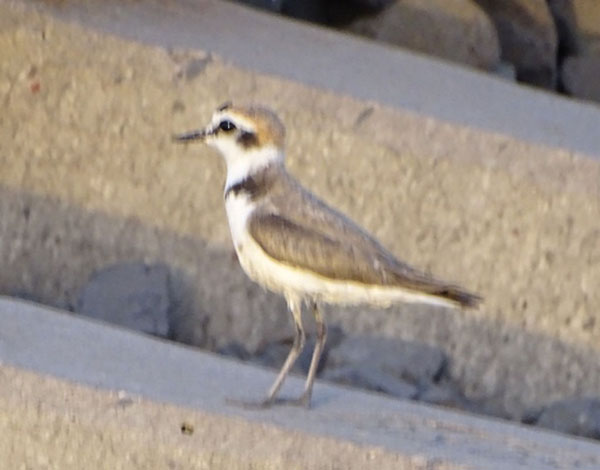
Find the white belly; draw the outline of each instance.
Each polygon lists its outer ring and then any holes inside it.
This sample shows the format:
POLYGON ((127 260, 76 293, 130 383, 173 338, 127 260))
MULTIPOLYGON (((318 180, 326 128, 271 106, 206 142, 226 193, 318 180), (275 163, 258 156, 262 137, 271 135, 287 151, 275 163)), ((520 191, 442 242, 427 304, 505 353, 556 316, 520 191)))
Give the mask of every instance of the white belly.
POLYGON ((293 266, 278 262, 264 252, 260 246, 252 239, 247 229, 247 221, 255 206, 245 195, 231 195, 226 199, 226 207, 232 239, 240 264, 248 276, 263 287, 285 296, 338 304, 360 304, 365 303, 385 307, 397 302, 421 302, 446 306, 453 306, 451 302, 438 298, 399 288, 386 286, 364 285, 356 282, 333 280, 307 270, 294 268, 293 266))
POLYGON ((251 202, 247 196, 241 194, 239 195, 230 195, 226 201, 226 207, 231 235, 232 239, 240 264, 248 276, 253 280, 269 290, 284 294, 290 290, 286 280, 277 279, 277 273, 280 267, 272 258, 268 256, 252 238, 247 229, 247 223, 250 215, 256 206, 251 202))

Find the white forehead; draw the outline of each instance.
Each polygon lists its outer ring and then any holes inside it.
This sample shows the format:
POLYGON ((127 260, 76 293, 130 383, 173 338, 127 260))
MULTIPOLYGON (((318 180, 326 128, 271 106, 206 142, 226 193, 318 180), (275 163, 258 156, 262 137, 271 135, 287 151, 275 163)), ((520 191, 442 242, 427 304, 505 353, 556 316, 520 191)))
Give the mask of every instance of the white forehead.
POLYGON ((213 114, 211 122, 212 126, 215 127, 223 120, 229 120, 236 124, 236 126, 244 129, 250 131, 256 131, 256 126, 255 122, 251 119, 245 116, 239 114, 226 111, 218 111, 213 114))

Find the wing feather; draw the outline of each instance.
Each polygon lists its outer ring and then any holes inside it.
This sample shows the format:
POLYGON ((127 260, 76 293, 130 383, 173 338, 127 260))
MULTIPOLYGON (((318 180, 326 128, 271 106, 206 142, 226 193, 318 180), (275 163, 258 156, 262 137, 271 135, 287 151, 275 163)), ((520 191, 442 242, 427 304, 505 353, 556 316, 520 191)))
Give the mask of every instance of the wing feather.
MULTIPOLYGON (((400 287, 448 299, 463 306, 474 306, 479 298, 457 287, 440 282, 398 261, 375 242, 363 244, 352 243, 346 239, 337 239, 321 230, 289 219, 282 215, 257 211, 248 222, 248 229, 251 235, 267 254, 278 261, 300 269, 310 271, 327 278, 343 281, 352 281, 372 285, 400 287)), ((352 231, 354 227, 344 227, 352 231)))

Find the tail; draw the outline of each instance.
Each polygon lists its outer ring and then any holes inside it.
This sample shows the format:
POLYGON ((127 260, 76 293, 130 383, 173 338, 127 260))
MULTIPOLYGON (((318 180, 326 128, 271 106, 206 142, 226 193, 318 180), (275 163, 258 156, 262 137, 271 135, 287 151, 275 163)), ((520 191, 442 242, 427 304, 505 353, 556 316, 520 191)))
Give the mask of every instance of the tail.
POLYGON ((459 287, 450 285, 447 285, 442 287, 437 291, 430 293, 433 295, 449 301, 463 308, 471 309, 472 308, 477 308, 484 299, 480 296, 469 292, 459 287))

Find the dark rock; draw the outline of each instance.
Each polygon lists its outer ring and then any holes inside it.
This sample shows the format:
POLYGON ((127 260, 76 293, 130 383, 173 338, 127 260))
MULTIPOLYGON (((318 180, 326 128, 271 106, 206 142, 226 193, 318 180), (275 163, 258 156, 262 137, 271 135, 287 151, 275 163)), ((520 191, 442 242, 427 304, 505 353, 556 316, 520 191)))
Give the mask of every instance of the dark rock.
POLYGON ((396 378, 392 375, 371 367, 365 364, 361 364, 356 366, 349 365, 327 370, 323 375, 324 379, 369 390, 385 393, 399 398, 408 399, 414 398, 417 394, 417 387, 401 379, 396 378))
POLYGON ((330 352, 328 366, 337 367, 348 365, 355 367, 364 366, 379 371, 415 384, 425 384, 436 381, 443 375, 447 362, 447 357, 441 349, 421 343, 397 339, 368 336, 354 336, 345 338, 341 343, 330 352))
POLYGON ((101 320, 154 335, 164 336, 168 335, 169 325, 167 316, 170 303, 168 285, 169 273, 167 268, 162 265, 149 265, 139 262, 130 262, 111 266, 94 273, 79 295, 76 307, 76 312, 101 320))
POLYGON ((477 0, 478 4, 487 12, 494 22, 500 39, 502 60, 513 64, 516 68, 518 80, 527 83, 547 88, 554 89, 556 84, 556 78, 558 39, 555 23, 545 0, 504 0, 500 2, 495 0, 477 0))
POLYGON ((600 398, 575 398, 558 401, 552 404, 542 411, 537 420, 536 425, 562 432, 595 439, 600 439, 600 398))
POLYGON ((246 5, 266 10, 271 12, 278 13, 282 11, 284 0, 235 0, 239 3, 246 4, 246 5))
POLYGON ((555 22, 559 41, 558 53, 559 59, 568 55, 577 54, 580 49, 578 34, 577 21, 575 13, 573 9, 572 0, 547 0, 548 6, 555 22))
POLYGON ((250 355, 246 348, 243 345, 236 341, 232 341, 221 347, 216 350, 217 353, 223 355, 233 357, 238 359, 245 360, 249 359, 250 355))
POLYGON ((326 19, 326 10, 324 2, 321 0, 283 0, 282 11, 283 14, 302 20, 307 21, 323 23, 326 19))
POLYGON ((545 408, 540 407, 536 407, 525 411, 522 415, 520 419, 520 423, 531 425, 535 425, 539 419, 541 415, 545 408))
POLYGON ((168 312, 169 334, 169 339, 182 343, 210 350, 215 350, 219 347, 226 346, 228 342, 233 340, 234 336, 219 335, 221 342, 217 342, 215 337, 208 334, 208 330, 211 323, 215 318, 220 319, 224 316, 222 311, 206 310, 202 292, 198 290, 197 285, 184 270, 171 267, 169 271, 169 289, 170 303, 168 312))
POLYGON ((594 49, 600 35, 600 2, 597 0, 547 0, 551 12, 554 17, 559 36, 560 44, 559 52, 561 57, 569 55, 585 54, 594 49))
POLYGON ((253 7, 259 8, 274 13, 279 13, 299 19, 307 21, 317 22, 321 22, 325 21, 325 3, 321 0, 235 0, 240 3, 253 7))
POLYGON ((600 103, 600 49, 597 54, 593 54, 567 57, 564 61, 561 70, 561 82, 566 92, 578 98, 596 101, 600 103))
POLYGON ((422 389, 416 398, 419 401, 431 404, 466 410, 472 410, 474 405, 462 394, 463 393, 450 383, 444 384, 431 384, 422 389))

